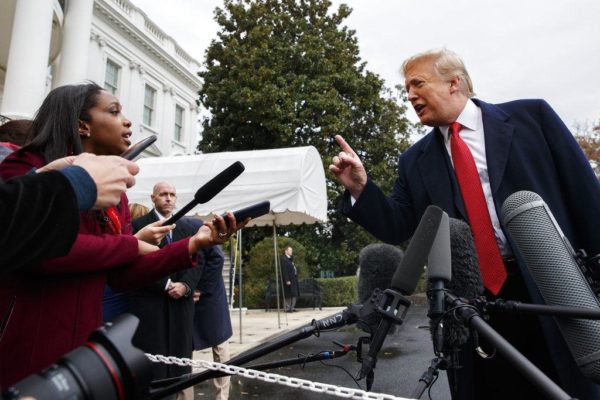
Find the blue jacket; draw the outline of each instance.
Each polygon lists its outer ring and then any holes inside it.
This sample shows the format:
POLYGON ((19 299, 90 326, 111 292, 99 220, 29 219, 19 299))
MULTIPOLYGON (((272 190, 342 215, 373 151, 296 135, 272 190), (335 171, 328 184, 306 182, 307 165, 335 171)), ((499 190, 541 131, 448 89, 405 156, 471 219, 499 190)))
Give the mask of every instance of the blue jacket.
POLYGON ((199 301, 195 304, 194 319, 193 345, 195 350, 199 350, 215 346, 224 342, 233 335, 226 292, 222 275, 224 260, 224 256, 220 246, 214 246, 207 249, 203 249, 199 254, 199 264, 203 266, 203 274, 196 287, 201 293, 199 301))

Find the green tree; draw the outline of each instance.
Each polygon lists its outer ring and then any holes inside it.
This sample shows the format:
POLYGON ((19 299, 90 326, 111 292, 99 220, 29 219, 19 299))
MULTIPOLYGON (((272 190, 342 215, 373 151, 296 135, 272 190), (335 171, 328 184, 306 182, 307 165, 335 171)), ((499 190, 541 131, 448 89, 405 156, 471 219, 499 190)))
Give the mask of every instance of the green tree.
MULTIPOLYGON (((211 114, 203 120, 203 138, 198 148, 205 152, 262 149, 314 145, 323 158, 323 164, 326 169, 331 157, 340 151, 332 137, 341 133, 357 151, 371 176, 384 190, 391 189, 398 153, 408 146, 408 136, 413 127, 406 118, 402 89, 393 91, 385 87, 382 78, 366 69, 366 63, 361 60, 355 32, 342 24, 352 10, 343 4, 334 12, 330 11, 331 2, 326 0, 225 0, 223 8, 216 8, 215 18, 220 26, 217 39, 212 42, 206 53, 205 70, 199 74, 204 82, 200 93, 200 102, 211 114)), ((285 228, 283 233, 295 238, 306 246, 308 261, 344 274, 354 270, 359 249, 375 239, 335 211, 342 189, 332 176, 328 176, 329 224, 285 228)), ((265 229, 252 232, 249 239, 255 243, 267 234, 265 229)))
POLYGON ((600 178, 600 121, 592 124, 588 123, 584 125, 579 124, 575 126, 575 137, 595 172, 596 176, 600 178))

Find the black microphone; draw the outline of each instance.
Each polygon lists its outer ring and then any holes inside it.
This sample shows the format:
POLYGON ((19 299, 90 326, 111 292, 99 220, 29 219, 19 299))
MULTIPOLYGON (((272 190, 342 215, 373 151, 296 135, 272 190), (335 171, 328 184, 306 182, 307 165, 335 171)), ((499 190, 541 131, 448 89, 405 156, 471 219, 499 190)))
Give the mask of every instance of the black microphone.
POLYGON ((451 268, 451 256, 450 233, 449 220, 448 215, 444 212, 430 252, 427 261, 428 287, 427 293, 430 306, 428 314, 430 321, 431 330, 434 349, 441 349, 443 342, 443 321, 438 320, 443 316, 445 309, 445 302, 444 289, 452 277, 451 268))
MULTIPOLYGON (((411 302, 402 295, 409 295, 414 292, 437 233, 444 212, 437 206, 429 206, 425 211, 408 246, 403 259, 392 278, 390 289, 385 290, 377 310, 382 314, 383 318, 372 338, 368 354, 364 356, 360 374, 360 378, 370 375, 376 364, 376 357, 393 322, 401 324, 411 302), (399 313, 401 306, 405 307, 403 313, 399 313)), ((367 378, 367 389, 370 390, 370 382, 367 378)))
MULTIPOLYGON (((469 300, 478 298, 484 293, 484 287, 479 268, 478 257, 469 225, 460 219, 449 218, 449 238, 451 253, 451 264, 441 262, 447 257, 447 253, 433 250, 428 262, 428 278, 430 287, 432 278, 442 279, 445 284, 445 290, 454 294, 459 297, 469 300), (443 256, 436 259, 434 255, 439 253, 443 256), (451 272, 447 272, 450 266, 451 272), (448 275, 452 278, 447 279, 448 275)), ((432 337, 437 349, 447 355, 466 343, 469 337, 469 329, 461 322, 457 321, 453 318, 445 318, 442 327, 434 327, 435 320, 430 321, 432 334, 436 332, 443 335, 443 341, 440 336, 432 337)), ((440 305, 435 305, 436 310, 440 305)))
MULTIPOLYGON (((548 207, 538 194, 527 191, 521 191, 513 194, 507 198, 502 207, 502 220, 510 237, 524 260, 546 303, 550 305, 576 307, 600 310, 600 304, 577 263, 573 249, 548 207)), ((556 318, 557 322, 572 354, 583 375, 595 382, 600 384, 600 321, 572 318, 556 318)))
MULTIPOLYGON (((397 247, 392 245, 380 243, 376 243, 364 247, 359 254, 359 273, 357 286, 358 298, 358 302, 363 305, 367 305, 370 301, 376 303, 379 294, 390 287, 392 277, 394 273, 399 267, 405 253, 397 247)), ((381 314, 376 312, 373 307, 373 312, 363 316, 357 323, 357 326, 366 332, 371 333, 376 329, 382 319, 381 314)), ((394 333, 396 327, 392 326, 389 333, 394 333)))
POLYGON ((162 224, 164 226, 173 224, 198 204, 203 204, 209 201, 219 193, 242 173, 245 169, 244 165, 239 161, 238 160, 199 188, 195 194, 193 199, 186 205, 162 224))

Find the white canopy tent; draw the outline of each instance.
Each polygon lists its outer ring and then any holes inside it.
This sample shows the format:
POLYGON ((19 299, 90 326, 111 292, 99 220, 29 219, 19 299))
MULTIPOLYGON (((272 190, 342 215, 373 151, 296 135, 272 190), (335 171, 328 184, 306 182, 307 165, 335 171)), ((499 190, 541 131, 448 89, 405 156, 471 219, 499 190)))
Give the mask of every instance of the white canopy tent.
POLYGON ((249 151, 213 153, 200 155, 151 158, 137 160, 141 172, 136 177, 136 185, 127 192, 130 203, 140 203, 152 208, 150 196, 154 185, 160 181, 168 181, 176 187, 178 196, 177 203, 180 207, 191 201, 198 188, 236 161, 242 161, 246 170, 220 193, 207 203, 195 206, 187 215, 207 218, 213 213, 220 213, 245 207, 267 199, 271 202, 271 214, 254 220, 247 226, 281 225, 322 222, 327 221, 327 200, 324 171, 320 156, 313 146, 304 147, 249 151))
MULTIPOLYGON (((236 161, 241 161, 245 167, 244 172, 210 201, 196 206, 187 215, 209 220, 212 214, 219 214, 229 210, 236 210, 269 199, 271 206, 271 213, 251 221, 248 226, 273 225, 278 318, 280 326, 279 308, 279 280, 280 270, 276 236, 276 226, 292 224, 323 222, 327 221, 327 197, 324 171, 320 155, 313 146, 304 147, 249 151, 213 153, 200 155, 151 158, 137 160, 141 172, 136 177, 136 185, 127 192, 130 203, 138 203, 153 208, 150 196, 154 185, 161 181, 167 181, 177 188, 177 204, 182 207, 193 199, 194 194, 202 185, 236 161)), ((238 243, 241 251, 241 232, 238 232, 238 243)))

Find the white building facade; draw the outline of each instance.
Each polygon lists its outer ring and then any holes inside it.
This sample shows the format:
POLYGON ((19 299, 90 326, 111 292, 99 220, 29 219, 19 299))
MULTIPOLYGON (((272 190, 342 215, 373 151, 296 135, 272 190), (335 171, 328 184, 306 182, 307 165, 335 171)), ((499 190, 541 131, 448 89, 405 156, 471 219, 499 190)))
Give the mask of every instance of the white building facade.
POLYGON ((10 118, 32 118, 48 92, 55 87, 92 80, 117 96, 123 105, 123 111, 133 124, 133 143, 154 134, 158 139, 145 155, 152 156, 194 154, 199 140, 197 94, 202 86, 197 74, 201 63, 194 59, 145 15, 143 11, 127 0, 3 0, 0 4, 0 114, 10 118))

